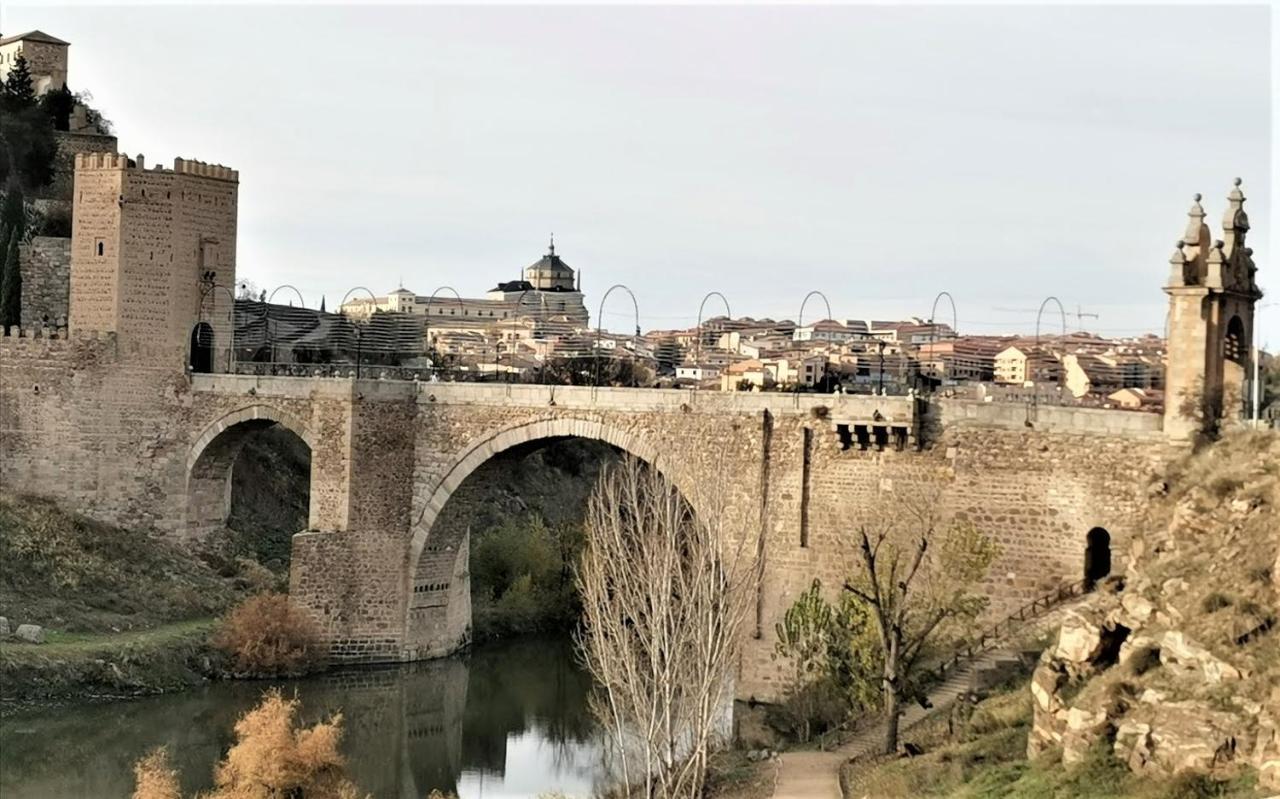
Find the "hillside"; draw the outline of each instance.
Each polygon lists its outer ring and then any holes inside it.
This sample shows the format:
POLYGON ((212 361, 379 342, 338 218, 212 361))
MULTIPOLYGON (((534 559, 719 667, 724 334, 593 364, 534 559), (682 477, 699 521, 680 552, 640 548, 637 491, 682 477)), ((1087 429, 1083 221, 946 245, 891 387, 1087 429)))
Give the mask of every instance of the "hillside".
POLYGON ((1132 542, 1125 574, 1108 582, 1098 597, 1065 620, 1053 646, 1044 653, 1033 677, 1034 721, 1028 741, 1029 756, 1058 753, 1068 766, 1087 760, 1096 747, 1110 752, 1132 772, 1153 779, 1191 773, 1226 779, 1255 769, 1261 786, 1280 791, 1280 633, 1274 628, 1280 609, 1280 435, 1241 432, 1176 463, 1148 489, 1151 497, 1143 533, 1132 542))
POLYGON ((237 595, 236 580, 220 574, 178 547, 141 531, 103 524, 69 512, 44 498, 0 496, 0 613, 14 623, 34 623, 65 632, 100 633, 143 629, 167 622, 210 617, 224 610, 237 595))
POLYGON ((1120 573, 1101 584, 1098 591, 1066 614, 1034 669, 971 707, 963 704, 937 712, 905 735, 925 753, 919 757, 859 759, 842 769, 846 795, 860 799, 927 796, 960 797, 1157 799, 1246 798, 1274 795, 1280 788, 1280 632, 1276 631, 1280 546, 1280 434, 1237 434, 1178 461, 1151 484, 1143 528, 1127 553, 1117 553, 1120 573))

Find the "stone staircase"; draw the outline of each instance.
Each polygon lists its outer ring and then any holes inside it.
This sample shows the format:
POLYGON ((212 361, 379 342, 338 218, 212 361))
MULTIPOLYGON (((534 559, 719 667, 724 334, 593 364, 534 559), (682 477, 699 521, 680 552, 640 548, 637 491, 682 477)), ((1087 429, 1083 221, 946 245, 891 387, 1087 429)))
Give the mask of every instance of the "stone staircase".
MULTIPOLYGON (((779 758, 773 795, 774 799, 843 799, 839 779, 840 768, 845 762, 877 752, 882 742, 883 728, 877 719, 872 720, 839 747, 828 751, 800 751, 783 753, 779 758)), ((1003 646, 994 646, 975 653, 970 657, 954 661, 943 680, 929 692, 927 709, 916 702, 905 708, 900 719, 900 736, 902 740, 909 740, 905 733, 929 715, 948 708, 968 692, 984 687, 983 681, 999 682, 996 676, 1019 663, 1023 655, 1018 650, 1003 646)), ((1076 602, 1066 602, 1037 616, 1029 627, 1046 628, 1060 624, 1063 613, 1076 602)))

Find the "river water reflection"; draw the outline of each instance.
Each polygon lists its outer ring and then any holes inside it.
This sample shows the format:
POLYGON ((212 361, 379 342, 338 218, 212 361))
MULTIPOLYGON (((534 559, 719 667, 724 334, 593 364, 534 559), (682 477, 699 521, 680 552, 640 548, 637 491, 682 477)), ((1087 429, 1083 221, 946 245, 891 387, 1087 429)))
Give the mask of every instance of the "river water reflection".
MULTIPOLYGON (((603 777, 601 738, 586 706, 590 680, 575 662, 570 641, 533 638, 493 644, 464 656, 391 668, 337 673, 277 684, 302 699, 304 720, 313 721, 340 709, 344 717, 344 749, 352 778, 376 799, 399 797, 421 799, 434 788, 463 797, 528 797, 552 791, 585 797, 603 777)), ((268 683, 220 683, 183 694, 101 704, 66 706, 0 720, 0 795, 3 799, 128 798, 133 788, 131 763, 156 746, 167 745, 188 794, 211 786, 213 766, 230 744, 233 721, 255 703, 268 683)))

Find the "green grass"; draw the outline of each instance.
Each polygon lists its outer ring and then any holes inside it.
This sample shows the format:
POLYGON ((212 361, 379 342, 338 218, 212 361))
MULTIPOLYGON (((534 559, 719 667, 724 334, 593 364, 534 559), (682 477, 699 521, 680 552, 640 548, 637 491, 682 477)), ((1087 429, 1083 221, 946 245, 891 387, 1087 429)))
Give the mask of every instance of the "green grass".
POLYGON ((1253 799, 1259 796, 1252 773, 1225 783, 1199 777, 1159 780, 1134 775, 1103 746, 1096 749, 1081 763, 1068 770, 1052 752, 1032 761, 1024 756, 1031 719, 1031 703, 1026 681, 979 703, 970 721, 949 738, 946 725, 947 711, 940 711, 905 734, 904 739, 921 745, 926 753, 918 758, 862 760, 844 767, 843 779, 847 797, 885 799, 897 797, 944 797, 948 799, 1165 799, 1253 799))
POLYGON ((178 690, 198 684, 222 669, 222 656, 209 645, 209 634, 216 623, 212 618, 170 623, 149 629, 122 633, 51 632, 43 645, 8 640, 0 643, 0 698, 5 712, 17 709, 28 703, 69 697, 82 698, 143 695, 178 690))

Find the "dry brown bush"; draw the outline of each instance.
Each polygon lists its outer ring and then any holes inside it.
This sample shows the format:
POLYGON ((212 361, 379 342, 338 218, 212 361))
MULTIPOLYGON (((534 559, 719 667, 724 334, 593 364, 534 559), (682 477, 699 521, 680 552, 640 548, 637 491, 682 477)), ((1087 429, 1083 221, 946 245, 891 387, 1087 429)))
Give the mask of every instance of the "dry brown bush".
MULTIPOLYGON (((299 799, 358 799, 362 795, 345 774, 345 760, 337 749, 341 736, 342 716, 338 714, 309 728, 295 728, 299 700, 283 698, 277 689, 265 693, 261 703, 241 717, 234 727, 236 742, 215 769, 215 789, 197 799, 277 799, 284 796, 299 799)), ((138 783, 132 799, 180 799, 176 774, 169 764, 166 753, 162 747, 139 761, 134 768, 138 783)))
POLYGON ((318 625, 305 613, 291 604, 287 595, 275 593, 261 593, 244 600, 225 617, 213 639, 213 643, 232 658, 234 671, 240 675, 257 677, 296 676, 314 670, 322 663, 323 655, 318 625))
POLYGON ((182 799, 176 772, 170 767, 167 750, 163 747, 159 747, 137 762, 134 767, 136 787, 132 799, 182 799))

